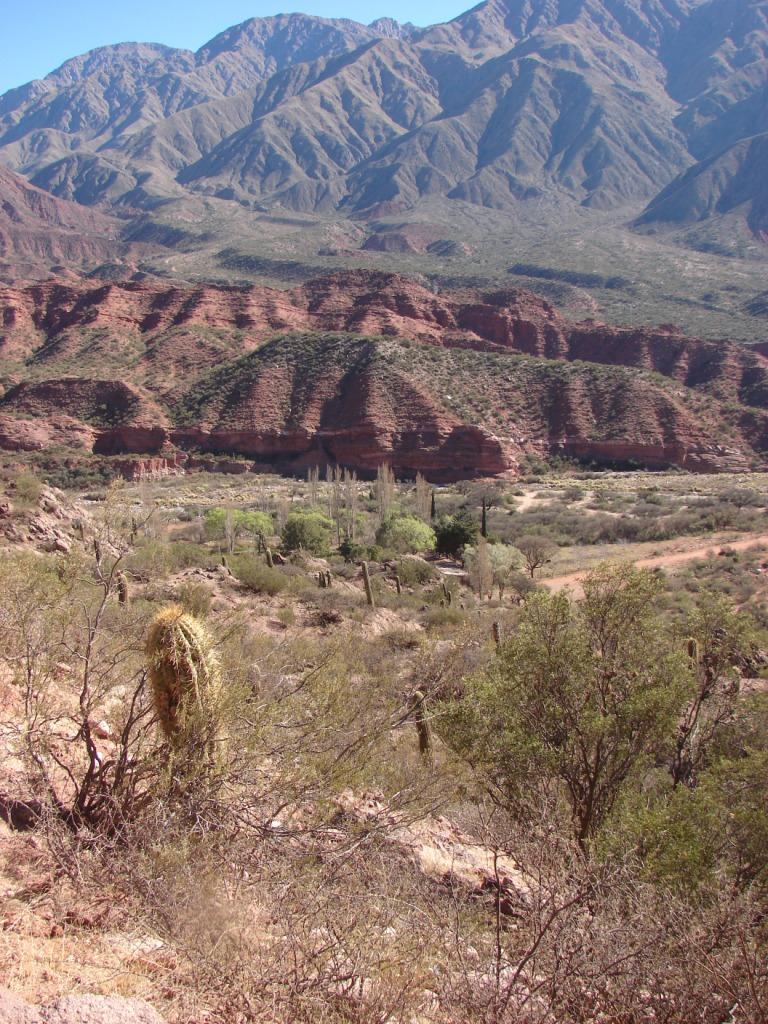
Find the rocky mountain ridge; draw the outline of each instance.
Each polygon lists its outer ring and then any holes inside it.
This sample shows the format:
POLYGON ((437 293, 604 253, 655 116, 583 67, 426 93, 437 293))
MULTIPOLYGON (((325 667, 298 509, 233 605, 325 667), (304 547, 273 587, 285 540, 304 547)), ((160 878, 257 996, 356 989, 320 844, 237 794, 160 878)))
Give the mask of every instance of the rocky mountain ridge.
POLYGON ((109 203, 150 212, 161 202, 206 194, 267 210, 340 211, 354 218, 388 210, 410 210, 435 197, 511 212, 521 204, 542 203, 542 219, 555 215, 546 204, 559 200, 597 210, 647 208, 640 223, 687 222, 731 212, 744 219, 757 238, 765 232, 765 153, 758 136, 768 130, 768 1, 759 0, 488 0, 450 23, 419 30, 384 19, 369 25, 297 15, 249 20, 222 33, 196 53, 148 44, 121 44, 75 58, 47 77, 0 97, 0 160, 54 194, 88 204, 109 203))
POLYGON ((158 281, 92 286, 50 282, 0 290, 0 351, 6 367, 6 391, 0 403, 0 446, 12 450, 64 449, 116 456, 150 456, 152 471, 175 470, 195 458, 211 454, 250 460, 243 468, 274 467, 291 471, 334 461, 370 473, 384 460, 405 474, 421 471, 434 479, 515 472, 524 455, 560 452, 582 458, 717 471, 763 465, 768 444, 768 357, 744 346, 688 339, 672 328, 641 330, 565 320, 550 303, 526 291, 433 291, 417 281, 395 275, 356 272, 321 278, 293 289, 169 285, 158 281))

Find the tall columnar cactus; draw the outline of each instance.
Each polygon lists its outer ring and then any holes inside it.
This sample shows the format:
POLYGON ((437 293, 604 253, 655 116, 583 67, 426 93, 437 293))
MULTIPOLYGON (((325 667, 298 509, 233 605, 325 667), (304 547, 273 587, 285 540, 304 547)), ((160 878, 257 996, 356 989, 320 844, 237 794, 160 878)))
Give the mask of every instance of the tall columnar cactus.
POLYGON ((426 699, 425 694, 421 691, 415 691, 411 699, 411 711, 418 735, 419 751, 423 758, 430 758, 432 748, 431 731, 426 715, 425 703, 426 699))
POLYGON ((333 578, 332 574, 330 570, 328 570, 325 575, 325 585, 328 589, 332 588, 333 582, 333 578))
POLYGON ((130 592, 128 579, 124 572, 119 572, 116 577, 116 581, 118 600, 120 605, 127 608, 130 604, 130 592))
POLYGON ((266 563, 269 568, 274 568, 274 562, 272 553, 271 549, 267 546, 265 553, 266 563))
POLYGON ((393 578, 395 583, 396 588, 396 592, 398 595, 402 595, 402 586, 400 578, 398 573, 395 573, 393 578))
POLYGON ((160 612, 151 623, 146 640, 146 656, 155 709, 161 728, 173 747, 201 760, 213 760, 219 740, 221 687, 220 668, 205 625, 178 605, 171 605, 160 612))
POLYGON ((694 665, 697 665, 699 661, 699 647, 698 642, 695 638, 691 637, 687 641, 687 653, 689 658, 694 665))
POLYGON ((362 564, 362 571, 367 603, 370 607, 375 608, 375 603, 374 597, 369 570, 367 562, 363 561, 362 564))
POLYGON ((492 633, 494 642, 497 647, 501 646, 502 640, 502 630, 501 625, 498 621, 494 621, 492 625, 492 633))

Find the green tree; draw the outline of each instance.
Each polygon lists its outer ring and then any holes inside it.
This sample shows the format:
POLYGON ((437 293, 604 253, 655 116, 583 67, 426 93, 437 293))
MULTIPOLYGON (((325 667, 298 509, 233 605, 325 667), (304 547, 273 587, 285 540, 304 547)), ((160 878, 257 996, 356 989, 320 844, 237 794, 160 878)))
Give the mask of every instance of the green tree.
POLYGON ((690 671, 685 657, 651 609, 661 587, 654 575, 628 567, 602 568, 584 580, 585 599, 577 605, 564 596, 536 592, 524 604, 518 629, 501 648, 494 670, 473 685, 457 707, 446 711, 446 736, 455 749, 482 772, 490 788, 511 806, 525 807, 536 784, 554 785, 569 808, 575 838, 585 853, 638 765, 669 742, 690 690, 690 671))
POLYGON ((416 516, 405 514, 390 513, 379 528, 376 534, 376 543, 382 547, 400 554, 414 554, 433 550, 435 546, 435 531, 421 519, 416 516))
POLYGON ((734 718, 738 700, 742 661, 749 658, 754 625, 748 616, 734 610, 723 596, 706 595, 687 624, 689 633, 688 652, 695 681, 695 690, 679 725, 670 766, 674 784, 695 785, 700 771, 717 737, 734 718))
POLYGON ((479 531, 476 523, 467 511, 463 510, 457 514, 442 516, 435 527, 436 547, 439 553, 455 557, 458 556, 467 545, 473 545, 476 541, 479 531))
POLYGON ((285 550, 289 551, 303 549, 315 555, 324 555, 329 551, 334 527, 332 520, 318 512, 292 512, 287 517, 282 532, 282 544, 285 550))
POLYGON ((503 599, 505 589, 514 579, 517 571, 523 565, 523 556, 516 548, 509 545, 484 543, 482 539, 478 546, 465 548, 464 559, 473 582, 479 588, 480 576, 487 580, 484 590, 496 585, 499 589, 499 598, 503 599), (481 557, 484 548, 485 555, 481 557))
POLYGON ((234 551, 236 539, 243 534, 249 534, 255 537, 266 538, 274 533, 274 523, 271 516, 264 512, 218 508, 214 508, 205 512, 204 523, 206 534, 210 539, 225 539, 230 553, 234 551))

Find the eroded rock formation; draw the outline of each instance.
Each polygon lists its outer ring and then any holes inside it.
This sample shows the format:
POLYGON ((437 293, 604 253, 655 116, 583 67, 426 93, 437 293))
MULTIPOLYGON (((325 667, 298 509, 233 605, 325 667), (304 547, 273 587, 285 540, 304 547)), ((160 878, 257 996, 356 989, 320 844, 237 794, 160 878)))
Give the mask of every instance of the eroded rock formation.
POLYGON ((421 471, 435 480, 512 472, 526 452, 557 451, 577 458, 676 466, 697 470, 742 470, 762 463, 767 445, 768 359, 759 348, 687 338, 673 328, 629 329, 593 322, 569 323, 547 301, 523 290, 433 292, 420 282, 396 275, 358 271, 316 279, 291 290, 261 287, 187 286, 150 281, 94 285, 50 282, 0 290, 0 352, 5 358, 7 390, 0 404, 0 447, 25 450, 60 445, 111 456, 150 456, 146 472, 178 472, 183 463, 207 454, 241 457, 232 465, 299 470, 312 463, 338 462, 368 473, 387 460, 403 473, 421 471))

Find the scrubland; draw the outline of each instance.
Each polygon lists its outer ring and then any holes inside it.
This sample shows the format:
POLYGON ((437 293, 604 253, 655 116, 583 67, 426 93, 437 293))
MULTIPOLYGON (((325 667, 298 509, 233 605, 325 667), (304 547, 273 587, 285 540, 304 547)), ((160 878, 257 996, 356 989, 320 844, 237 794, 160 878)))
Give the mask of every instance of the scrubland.
POLYGON ((423 481, 359 480, 344 472, 302 479, 208 474, 58 491, 17 466, 5 467, 0 505, 0 744, 0 883, 3 893, 0 969, 11 989, 35 1002, 66 991, 143 996, 169 1021, 629 1022, 762 1021, 768 1011, 766 966, 768 595, 765 478, 592 472, 533 464, 518 482, 481 481, 435 488, 423 481))

